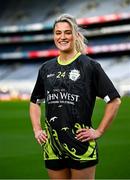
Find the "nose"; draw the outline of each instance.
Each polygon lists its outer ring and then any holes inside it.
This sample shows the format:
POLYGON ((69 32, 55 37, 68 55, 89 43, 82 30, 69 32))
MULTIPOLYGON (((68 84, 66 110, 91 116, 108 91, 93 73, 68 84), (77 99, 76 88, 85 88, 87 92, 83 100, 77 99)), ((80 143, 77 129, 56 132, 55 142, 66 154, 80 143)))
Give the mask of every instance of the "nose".
POLYGON ((65 33, 63 31, 61 34, 61 39, 66 39, 65 33))

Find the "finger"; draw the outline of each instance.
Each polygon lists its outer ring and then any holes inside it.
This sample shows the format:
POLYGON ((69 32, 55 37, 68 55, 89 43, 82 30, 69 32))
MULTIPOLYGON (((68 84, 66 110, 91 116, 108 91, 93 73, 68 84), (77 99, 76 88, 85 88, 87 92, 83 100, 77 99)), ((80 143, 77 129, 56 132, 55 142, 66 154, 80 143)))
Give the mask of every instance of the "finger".
POLYGON ((88 129, 85 128, 83 128, 76 131, 77 134, 83 132, 84 132, 88 129))
POLYGON ((42 143, 39 138, 37 138, 37 142, 41 145, 42 143))
POLYGON ((88 137, 90 133, 87 131, 79 133, 75 136, 78 138, 84 137, 88 137))
POLYGON ((76 138, 76 139, 81 141, 88 138, 88 136, 81 136, 80 138, 76 138))
POLYGON ((41 141, 46 141, 47 139, 47 135, 46 134, 42 132, 42 133, 39 134, 38 139, 39 137, 41 141))
POLYGON ((45 136, 46 138, 47 136, 47 135, 45 131, 44 130, 41 134, 45 136))
POLYGON ((40 134, 36 139, 37 140, 39 144, 44 143, 48 140, 47 139, 45 136, 43 138, 40 134))
POLYGON ((86 137, 84 136, 86 135, 81 134, 79 135, 78 135, 75 137, 79 140, 80 140, 86 137))
POLYGON ((36 139, 40 137, 45 138, 47 138, 46 132, 45 134, 42 130, 40 131, 39 131, 35 133, 35 137, 36 139))
POLYGON ((75 138, 78 140, 82 142, 85 142, 90 140, 92 138, 89 136, 86 137, 82 136, 79 138, 75 138))
POLYGON ((47 139, 47 135, 44 133, 42 133, 38 136, 45 139, 47 139))
POLYGON ((89 137, 84 139, 83 138, 82 142, 86 142, 92 139, 89 137))
POLYGON ((37 140, 39 144, 44 144, 46 141, 46 139, 39 137, 38 136, 37 140))
POLYGON ((48 139, 44 136, 39 136, 39 138, 41 142, 44 142, 48 139))

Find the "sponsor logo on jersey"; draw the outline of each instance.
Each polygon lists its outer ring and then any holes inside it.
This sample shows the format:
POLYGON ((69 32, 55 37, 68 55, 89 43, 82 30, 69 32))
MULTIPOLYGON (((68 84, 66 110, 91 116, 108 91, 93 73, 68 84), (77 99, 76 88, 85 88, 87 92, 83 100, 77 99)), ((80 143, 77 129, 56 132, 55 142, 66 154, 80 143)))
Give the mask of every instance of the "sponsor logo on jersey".
POLYGON ((47 100, 48 104, 52 104, 55 103, 53 104, 59 103, 66 104, 70 104, 74 105, 76 101, 77 103, 79 100, 79 95, 75 94, 72 94, 68 92, 58 92, 50 93, 48 90, 47 93, 47 100))
POLYGON ((55 76, 55 74, 48 74, 47 77, 48 78, 55 76))
POLYGON ((80 75, 80 71, 75 69, 71 70, 71 72, 69 74, 69 79, 73 80, 71 81, 77 81, 75 80, 79 79, 80 75))

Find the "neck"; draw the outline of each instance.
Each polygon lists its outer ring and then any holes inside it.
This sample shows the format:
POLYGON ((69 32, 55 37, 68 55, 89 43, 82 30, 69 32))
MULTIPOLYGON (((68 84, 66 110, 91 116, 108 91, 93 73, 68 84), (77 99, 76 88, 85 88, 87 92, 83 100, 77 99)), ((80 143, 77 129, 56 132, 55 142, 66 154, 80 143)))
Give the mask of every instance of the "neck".
POLYGON ((66 61, 74 57, 78 52, 76 50, 74 51, 69 53, 67 52, 60 52, 59 58, 61 59, 59 60, 66 61))

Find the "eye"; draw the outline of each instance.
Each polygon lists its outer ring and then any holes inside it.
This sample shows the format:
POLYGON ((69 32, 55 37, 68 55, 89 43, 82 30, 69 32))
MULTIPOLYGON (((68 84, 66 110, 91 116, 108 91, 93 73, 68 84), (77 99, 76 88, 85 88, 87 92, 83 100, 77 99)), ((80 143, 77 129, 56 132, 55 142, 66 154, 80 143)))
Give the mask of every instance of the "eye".
POLYGON ((65 32, 67 35, 71 35, 72 33, 72 31, 67 31, 65 32))
POLYGON ((55 33, 56 35, 60 35, 62 33, 60 31, 56 31, 55 33))

